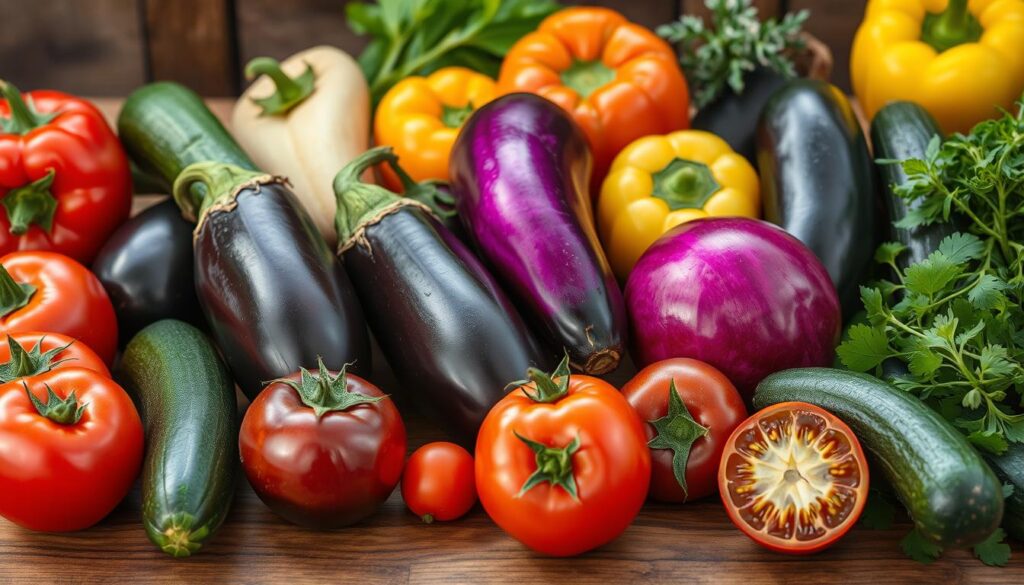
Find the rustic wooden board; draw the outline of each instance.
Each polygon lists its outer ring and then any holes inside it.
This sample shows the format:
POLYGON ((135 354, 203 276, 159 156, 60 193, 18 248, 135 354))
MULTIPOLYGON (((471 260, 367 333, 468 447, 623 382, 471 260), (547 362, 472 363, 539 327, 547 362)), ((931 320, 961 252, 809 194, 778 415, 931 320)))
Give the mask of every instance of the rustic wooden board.
POLYGON ((231 0, 144 0, 150 80, 170 80, 183 83, 202 95, 229 96, 238 94, 238 70, 231 0))
POLYGON ((790 11, 810 9, 811 15, 805 26, 806 30, 825 42, 832 49, 834 63, 831 81, 847 92, 851 91, 849 68, 850 53, 854 36, 862 20, 867 0, 788 0, 787 4, 790 11))
MULTIPOLYGON (((789 557, 761 549, 732 526, 716 497, 683 506, 648 504, 622 538, 575 559, 552 559, 535 555, 499 530, 478 506, 465 518, 452 523, 425 525, 405 510, 397 491, 375 516, 358 525, 337 531, 315 532, 296 528, 272 514, 258 499, 243 479, 227 522, 203 550, 192 559, 174 560, 157 551, 148 541, 139 522, 140 498, 136 489, 106 520, 85 532, 63 535, 30 533, 0 519, 0 583, 33 582, 94 583, 140 580, 171 583, 243 582, 464 583, 547 583, 600 584, 633 582, 672 583, 872 583, 992 583, 1018 584, 1024 582, 1024 547, 1015 543, 1012 565, 1001 569, 984 566, 966 551, 953 551, 937 562, 926 566, 907 559, 899 549, 899 541, 910 528, 905 518, 892 530, 872 531, 857 527, 833 548, 811 557, 789 557)), ((373 379, 394 396, 407 424, 410 449, 445 436, 438 426, 418 413, 407 395, 377 358, 373 379)), ((117 100, 98 100, 102 110, 113 121, 120 106, 117 100)), ((230 112, 231 101, 213 100, 210 108, 223 119, 230 112)), ((614 377, 620 381, 628 376, 628 366, 614 377)), ((154 199, 149 197, 139 200, 140 208, 154 199)))

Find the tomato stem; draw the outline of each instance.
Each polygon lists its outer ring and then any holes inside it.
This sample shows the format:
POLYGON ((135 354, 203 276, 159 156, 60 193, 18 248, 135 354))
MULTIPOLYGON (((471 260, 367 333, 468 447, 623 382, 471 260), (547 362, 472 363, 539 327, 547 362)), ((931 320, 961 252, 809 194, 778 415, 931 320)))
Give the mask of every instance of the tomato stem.
POLYGON ((4 266, 0 265, 0 316, 6 316, 15 311, 27 305, 37 290, 34 285, 27 283, 17 283, 4 266))
POLYGON ((29 389, 27 384, 23 382, 25 391, 38 414, 58 424, 65 425, 73 425, 78 423, 88 404, 80 404, 73 390, 65 399, 61 399, 48 384, 45 385, 48 395, 46 403, 41 402, 29 389))
POLYGON ((579 501, 572 462, 572 455, 580 448, 580 439, 578 435, 567 445, 561 448, 548 447, 540 443, 524 437, 517 432, 513 431, 516 437, 528 446, 534 451, 537 468, 524 483, 516 497, 520 497, 534 487, 542 483, 547 482, 554 486, 561 486, 574 500, 579 501))
POLYGON ((682 488, 684 495, 688 497, 688 493, 685 473, 691 448, 696 441, 708 434, 709 429, 697 423, 689 412, 678 393, 674 379, 669 381, 668 412, 666 416, 649 422, 657 431, 656 436, 649 441, 648 446, 652 449, 670 449, 673 453, 672 461, 674 477, 682 488))
POLYGON ((521 380, 510 383, 507 387, 519 387, 527 397, 536 402, 549 403, 555 402, 567 395, 570 378, 569 360, 567 352, 563 359, 550 375, 537 368, 530 367, 527 371, 527 380, 521 380), (528 391, 528 384, 533 383, 534 392, 528 391))
POLYGON ((43 338, 40 339, 32 349, 28 351, 16 340, 8 334, 7 341, 9 347, 10 359, 0 365, 0 383, 6 383, 20 378, 37 375, 49 371, 65 360, 53 361, 56 356, 67 349, 71 344, 52 349, 43 353, 41 349, 43 338))
POLYGON ((318 374, 314 375, 305 368, 300 368, 301 382, 297 384, 294 380, 280 379, 274 381, 287 384, 295 390, 304 404, 313 409, 318 419, 328 412, 343 411, 360 404, 376 403, 386 396, 369 396, 356 392, 349 391, 347 387, 347 371, 348 363, 344 365, 337 376, 332 376, 322 359, 318 357, 318 374))

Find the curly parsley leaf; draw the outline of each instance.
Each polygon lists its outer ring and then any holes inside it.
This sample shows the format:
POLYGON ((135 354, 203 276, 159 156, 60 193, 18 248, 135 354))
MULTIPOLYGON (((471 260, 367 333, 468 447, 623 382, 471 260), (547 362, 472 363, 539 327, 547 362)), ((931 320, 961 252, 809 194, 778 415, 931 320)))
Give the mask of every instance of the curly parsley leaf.
POLYGON ((1010 546, 1004 542, 1005 536, 1003 529, 999 528, 984 541, 973 547, 973 554, 986 565, 995 566, 1005 566, 1009 562, 1011 554, 1010 546))

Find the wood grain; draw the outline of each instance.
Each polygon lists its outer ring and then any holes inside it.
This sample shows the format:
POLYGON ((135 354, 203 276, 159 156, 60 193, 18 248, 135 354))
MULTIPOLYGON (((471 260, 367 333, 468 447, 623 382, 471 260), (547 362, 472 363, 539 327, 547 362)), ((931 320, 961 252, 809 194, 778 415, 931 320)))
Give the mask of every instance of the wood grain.
POLYGON ((139 23, 138 7, 135 0, 91 0, 87 2, 70 2, 66 0, 0 0, 0 76, 26 91, 33 89, 56 89, 79 94, 109 96, 124 94, 145 81, 144 51, 139 23))
MULTIPOLYGON (((0 519, 0 583, 56 582, 90 584, 142 579, 157 583, 305 583, 342 581, 356 583, 561 583, 606 585, 613 583, 718 583, 748 585, 763 583, 864 584, 880 585, 904 583, 983 584, 1024 584, 1024 547, 1015 542, 1013 561, 1005 568, 986 567, 965 551, 951 551, 932 565, 921 565, 903 556, 898 543, 910 527, 905 517, 892 530, 872 531, 857 527, 833 548, 810 557, 792 557, 768 552, 747 539, 731 524, 716 497, 679 507, 649 503, 619 540, 574 559, 554 559, 537 556, 500 531, 479 507, 457 522, 426 525, 405 510, 397 490, 376 515, 358 525, 337 531, 311 532, 291 525, 268 511, 243 479, 225 525, 194 558, 174 560, 155 549, 140 526, 140 497, 137 489, 102 523, 86 531, 67 535, 30 533, 0 519)), ((442 431, 413 407, 407 389, 400 388, 377 354, 373 379, 394 397, 407 423, 410 450, 430 441, 446 439, 442 431)), ((96 100, 109 119, 116 117, 119 100, 96 100)), ((212 100, 211 109, 223 119, 230 111, 230 100, 212 100)), ((626 364, 611 380, 617 384, 628 378, 632 365, 626 364)), ((139 199, 139 208, 156 200, 151 196, 139 199)))
POLYGON ((148 47, 150 80, 171 80, 184 84, 202 95, 217 96, 237 95, 238 91, 238 67, 230 0, 145 0, 145 30, 148 47))
MULTIPOLYGON (((754 0, 753 5, 758 8, 759 14, 762 19, 778 16, 782 10, 782 0, 754 0)), ((705 0, 680 0, 680 8, 683 14, 690 14, 705 17, 710 13, 706 7, 705 0)))
POLYGON ((672 1, 666 0, 562 0, 561 3, 567 5, 577 5, 600 6, 612 8, 620 12, 629 20, 653 29, 662 24, 675 20, 678 16, 678 8, 672 1))

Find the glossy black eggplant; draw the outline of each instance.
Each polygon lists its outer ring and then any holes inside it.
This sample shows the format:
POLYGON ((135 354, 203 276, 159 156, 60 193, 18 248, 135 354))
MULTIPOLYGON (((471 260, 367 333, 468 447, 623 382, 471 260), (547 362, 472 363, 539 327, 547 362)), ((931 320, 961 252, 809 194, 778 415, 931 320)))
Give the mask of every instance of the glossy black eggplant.
POLYGON ((335 189, 338 199, 337 229, 339 236, 339 254, 365 309, 369 325, 397 379, 459 439, 471 441, 490 408, 505 395, 507 384, 523 377, 528 368, 549 366, 520 316, 480 261, 421 204, 409 198, 401 198, 379 186, 362 183, 360 177, 368 166, 385 163, 397 166, 390 147, 379 147, 355 159, 336 176, 335 189))
POLYGON ((806 244, 823 263, 837 288, 845 317, 860 309, 859 288, 871 266, 875 248, 876 200, 875 169, 861 128, 849 102, 839 89, 827 83, 813 80, 797 80, 788 83, 772 97, 761 116, 757 131, 758 157, 765 219, 785 229, 806 244))
MULTIPOLYGON (((910 102, 893 102, 880 109, 871 122, 871 138, 875 158, 879 160, 925 159, 928 145, 934 137, 941 137, 941 131, 933 117, 920 105, 910 102)), ((890 220, 888 235, 888 240, 901 242, 908 249, 897 258, 897 265, 904 269, 910 265, 924 260, 935 250, 943 239, 957 230, 952 223, 936 223, 911 229, 897 228, 894 224, 903 218, 920 203, 905 199, 896 194, 895 187, 906 182, 908 178, 901 164, 877 163, 884 204, 890 220)))
POLYGON ((349 369, 357 373, 371 372, 369 344, 366 330, 351 283, 312 222, 280 178, 221 163, 206 162, 187 166, 175 182, 174 197, 185 212, 194 212, 198 218, 194 242, 195 278, 196 291, 213 334, 241 390, 252 399, 260 392, 266 382, 315 365, 319 356, 331 367, 340 368, 343 363, 355 364, 349 369), (204 184, 206 195, 200 201, 190 196, 196 183, 204 184))
POLYGON ((710 132, 722 138, 737 152, 749 160, 752 164, 756 164, 756 130, 759 118, 765 106, 773 94, 787 82, 785 77, 768 68, 760 67, 744 76, 744 91, 738 94, 727 86, 717 98, 698 111, 691 124, 691 128, 710 132))
POLYGON ((113 303, 118 322, 119 336, 123 345, 143 328, 151 323, 168 318, 185 321, 204 329, 205 323, 193 284, 193 269, 192 224, 184 219, 178 206, 172 199, 168 199, 138 214, 120 226, 107 241, 94 260, 92 269, 103 285, 113 303))

